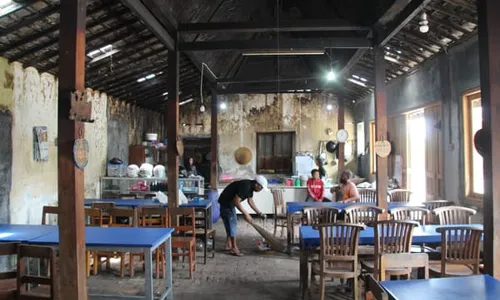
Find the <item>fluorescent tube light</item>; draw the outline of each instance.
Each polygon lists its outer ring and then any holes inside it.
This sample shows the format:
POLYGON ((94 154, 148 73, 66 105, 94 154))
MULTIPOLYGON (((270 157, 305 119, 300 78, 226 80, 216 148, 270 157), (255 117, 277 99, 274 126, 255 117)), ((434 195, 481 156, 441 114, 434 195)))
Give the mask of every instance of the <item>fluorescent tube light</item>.
POLYGON ((349 81, 353 83, 361 86, 366 87, 366 84, 362 82, 352 78, 348 78, 348 82, 349 81))
POLYGON ((298 55, 324 55, 325 51, 323 50, 281 50, 277 51, 275 50, 273 51, 264 51, 248 52, 244 52, 243 51, 242 56, 282 56, 291 55, 289 56, 298 55))

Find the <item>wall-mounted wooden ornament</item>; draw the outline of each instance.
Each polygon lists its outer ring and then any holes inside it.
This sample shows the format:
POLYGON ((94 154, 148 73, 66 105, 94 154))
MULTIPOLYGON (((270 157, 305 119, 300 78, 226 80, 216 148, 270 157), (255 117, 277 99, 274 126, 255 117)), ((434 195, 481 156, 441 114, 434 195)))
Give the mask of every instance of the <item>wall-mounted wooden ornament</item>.
POLYGON ((385 140, 380 140, 382 141, 376 141, 374 145, 375 153, 379 156, 383 158, 388 157, 391 152, 391 144, 389 141, 385 140))

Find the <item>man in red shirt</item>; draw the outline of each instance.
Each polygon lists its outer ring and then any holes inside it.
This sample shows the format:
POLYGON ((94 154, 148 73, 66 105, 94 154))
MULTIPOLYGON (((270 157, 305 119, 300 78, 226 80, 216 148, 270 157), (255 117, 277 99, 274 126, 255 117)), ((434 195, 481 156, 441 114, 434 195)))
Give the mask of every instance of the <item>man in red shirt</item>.
POLYGON ((322 180, 320 178, 320 174, 319 170, 315 169, 314 168, 311 172, 312 178, 308 178, 307 185, 308 195, 306 199, 306 202, 314 201, 317 202, 329 202, 331 201, 325 198, 324 197, 324 184, 322 180))

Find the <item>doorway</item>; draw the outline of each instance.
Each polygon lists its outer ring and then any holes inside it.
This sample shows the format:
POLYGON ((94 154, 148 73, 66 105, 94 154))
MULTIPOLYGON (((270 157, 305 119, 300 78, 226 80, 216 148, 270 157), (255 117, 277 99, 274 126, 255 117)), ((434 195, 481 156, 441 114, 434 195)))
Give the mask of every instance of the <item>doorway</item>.
POLYGON ((412 191, 412 200, 421 202, 426 200, 426 131, 426 124, 424 114, 424 110, 420 110, 408 114, 407 122, 408 138, 408 150, 407 157, 409 158, 408 165, 407 187, 412 191))

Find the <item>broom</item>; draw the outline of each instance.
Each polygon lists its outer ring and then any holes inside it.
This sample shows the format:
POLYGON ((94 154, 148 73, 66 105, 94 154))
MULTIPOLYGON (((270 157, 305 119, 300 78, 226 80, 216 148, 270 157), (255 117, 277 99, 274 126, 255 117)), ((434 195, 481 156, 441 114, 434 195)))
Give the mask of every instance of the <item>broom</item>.
POLYGON ((250 223, 256 230, 267 242, 271 247, 272 248, 277 251, 286 253, 287 249, 285 245, 283 244, 282 240, 276 237, 265 229, 254 222, 253 222, 251 223, 250 223))

